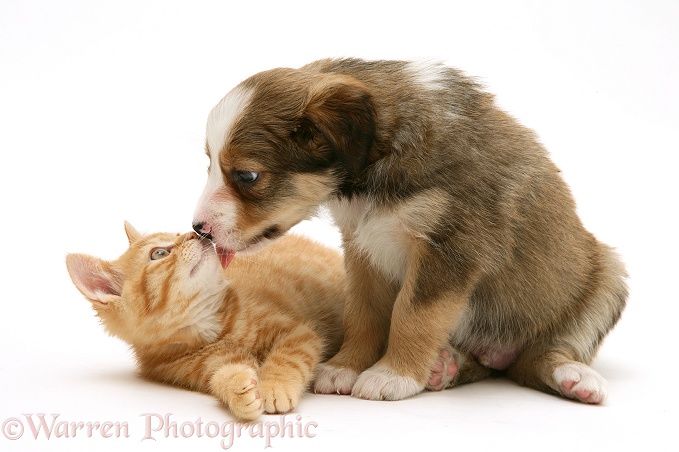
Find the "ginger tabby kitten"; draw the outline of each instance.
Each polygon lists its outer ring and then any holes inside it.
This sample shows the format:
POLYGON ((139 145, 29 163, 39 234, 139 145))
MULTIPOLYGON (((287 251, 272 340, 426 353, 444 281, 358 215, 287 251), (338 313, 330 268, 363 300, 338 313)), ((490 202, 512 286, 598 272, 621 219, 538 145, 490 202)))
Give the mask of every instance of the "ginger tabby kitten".
POLYGON ((212 243, 193 233, 184 234, 158 233, 143 236, 126 222, 125 228, 130 244, 129 249, 117 260, 110 262, 82 254, 69 254, 66 259, 67 268, 76 287, 91 303, 107 332, 130 344, 136 356, 140 373, 145 378, 212 394, 228 406, 236 418, 253 421, 262 413, 283 413, 294 409, 310 381, 319 362, 337 352, 342 339, 342 318, 344 294, 344 269, 340 253, 301 237, 287 236, 256 255, 236 257, 224 272, 212 243))

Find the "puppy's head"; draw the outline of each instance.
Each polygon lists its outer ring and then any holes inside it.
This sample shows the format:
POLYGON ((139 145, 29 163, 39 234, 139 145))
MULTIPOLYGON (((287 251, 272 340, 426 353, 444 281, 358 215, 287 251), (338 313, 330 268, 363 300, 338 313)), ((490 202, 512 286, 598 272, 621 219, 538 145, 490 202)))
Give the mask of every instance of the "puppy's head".
POLYGON ((314 214, 320 204, 335 195, 349 192, 368 163, 375 133, 375 108, 370 94, 365 86, 352 77, 333 74, 311 74, 292 69, 276 69, 258 74, 244 81, 225 96, 211 112, 207 121, 206 152, 210 160, 207 183, 195 211, 194 228, 198 233, 211 236, 221 254, 226 256, 235 251, 256 251, 284 233, 294 225, 314 214))

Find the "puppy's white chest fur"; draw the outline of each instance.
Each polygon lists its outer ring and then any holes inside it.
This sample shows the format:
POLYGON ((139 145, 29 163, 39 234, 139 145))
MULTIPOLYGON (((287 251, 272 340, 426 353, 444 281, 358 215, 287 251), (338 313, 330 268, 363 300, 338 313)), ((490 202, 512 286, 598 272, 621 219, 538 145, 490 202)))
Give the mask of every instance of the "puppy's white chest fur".
POLYGON ((355 198, 350 201, 346 200, 332 201, 328 206, 338 227, 339 227, 346 239, 350 240, 350 244, 368 257, 372 265, 389 278, 399 282, 403 281, 406 272, 408 260, 408 242, 407 229, 397 213, 390 209, 380 208, 375 207, 370 201, 359 198, 355 198))
POLYGON ((331 201, 327 205, 343 235, 350 242, 349 246, 354 246, 368 257, 372 265, 388 277, 398 282, 404 281, 410 257, 417 242, 431 242, 431 234, 437 230, 447 203, 446 193, 439 188, 431 188, 389 207, 379 207, 367 199, 361 197, 331 201))

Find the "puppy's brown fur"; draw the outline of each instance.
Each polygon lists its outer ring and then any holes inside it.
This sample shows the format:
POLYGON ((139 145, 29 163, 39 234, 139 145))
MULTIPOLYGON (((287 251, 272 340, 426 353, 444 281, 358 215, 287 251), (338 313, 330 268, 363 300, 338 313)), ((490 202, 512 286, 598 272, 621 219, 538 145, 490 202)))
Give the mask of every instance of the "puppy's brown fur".
POLYGON ((605 394, 605 381, 588 366, 601 342, 620 317, 627 295, 624 266, 610 248, 599 242, 580 224, 569 189, 533 133, 495 106, 492 96, 459 71, 438 64, 420 65, 405 61, 320 60, 299 69, 276 69, 257 74, 241 83, 214 108, 208 121, 207 152, 211 159, 210 179, 196 211, 195 226, 199 232, 211 235, 219 247, 234 250, 254 250, 313 213, 318 205, 327 204, 342 233, 348 277, 348 297, 345 310, 345 340, 340 352, 323 367, 315 383, 318 392, 342 392, 372 399, 400 399, 421 391, 425 386, 434 389, 483 378, 493 369, 506 369, 509 376, 524 385, 587 402, 600 402, 605 394), (242 173, 255 174, 257 180, 243 182, 242 173), (441 379, 428 376, 432 367, 441 379))

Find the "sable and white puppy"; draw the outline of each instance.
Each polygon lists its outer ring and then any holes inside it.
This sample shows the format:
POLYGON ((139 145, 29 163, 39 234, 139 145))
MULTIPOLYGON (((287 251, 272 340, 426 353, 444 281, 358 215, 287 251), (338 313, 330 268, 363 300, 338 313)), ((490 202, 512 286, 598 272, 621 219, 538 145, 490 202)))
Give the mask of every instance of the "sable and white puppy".
POLYGON ((627 298, 624 267, 614 252, 583 229, 569 190, 533 132, 496 107, 490 94, 459 71, 438 64, 344 59, 318 61, 298 69, 275 69, 254 75, 229 92, 208 116, 206 148, 210 161, 208 181, 195 213, 194 229, 213 238, 225 263, 236 251, 255 251, 313 214, 321 203, 328 206, 343 235, 348 287, 344 324, 345 338, 340 352, 320 368, 314 390, 323 393, 349 393, 367 399, 403 399, 426 388, 438 389, 483 378, 496 368, 523 385, 589 403, 600 403, 605 396, 605 380, 588 365, 606 334, 619 319, 627 298))

